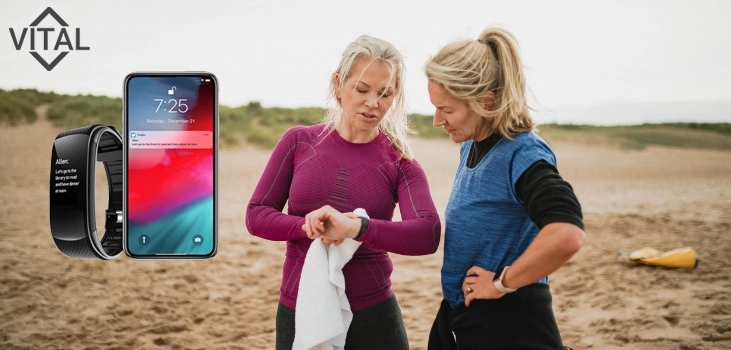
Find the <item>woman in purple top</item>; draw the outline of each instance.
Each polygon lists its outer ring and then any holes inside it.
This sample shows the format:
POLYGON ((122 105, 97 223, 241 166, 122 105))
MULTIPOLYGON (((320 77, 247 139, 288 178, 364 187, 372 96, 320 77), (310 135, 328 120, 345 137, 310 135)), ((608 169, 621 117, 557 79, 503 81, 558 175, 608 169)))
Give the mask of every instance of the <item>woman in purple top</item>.
POLYGON ((406 139, 408 128, 403 99, 403 62, 400 53, 389 43, 377 38, 361 35, 344 50, 339 67, 332 75, 330 93, 335 105, 329 112, 324 124, 294 127, 285 132, 275 148, 247 207, 246 226, 252 234, 269 240, 287 241, 277 316, 277 349, 291 349, 294 338, 294 317, 300 277, 306 254, 313 239, 321 238, 324 242, 336 244, 348 237, 363 242, 343 269, 347 295, 354 317, 347 334, 346 348, 383 349, 406 349, 408 345, 399 307, 392 292, 390 277, 393 267, 388 252, 409 255, 422 255, 434 253, 439 245, 441 227, 424 172, 413 156, 406 139), (359 218, 351 213, 357 208, 364 208, 371 219, 359 218), (399 203, 402 221, 391 222, 396 203, 399 203), (288 211, 282 212, 286 202, 288 211))

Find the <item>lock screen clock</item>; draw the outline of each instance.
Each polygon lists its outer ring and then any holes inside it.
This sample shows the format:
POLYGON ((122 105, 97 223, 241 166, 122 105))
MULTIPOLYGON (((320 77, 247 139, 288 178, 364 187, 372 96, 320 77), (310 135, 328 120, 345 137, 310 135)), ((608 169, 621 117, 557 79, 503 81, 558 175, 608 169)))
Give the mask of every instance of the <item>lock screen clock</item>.
POLYGON ((160 112, 162 106, 162 112, 175 113, 184 113, 188 112, 189 108, 187 102, 187 98, 175 99, 169 99, 157 98, 153 100, 158 103, 155 111, 156 113, 160 112))

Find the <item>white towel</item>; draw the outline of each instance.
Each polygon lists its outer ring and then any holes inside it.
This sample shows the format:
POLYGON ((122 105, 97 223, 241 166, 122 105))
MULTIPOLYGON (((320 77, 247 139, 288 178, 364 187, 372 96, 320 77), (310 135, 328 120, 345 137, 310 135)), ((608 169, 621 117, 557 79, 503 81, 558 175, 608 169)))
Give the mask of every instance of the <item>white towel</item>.
MULTIPOLYGON (((352 320, 352 314, 349 303, 345 294, 345 282, 342 269, 362 243, 348 238, 339 245, 324 244, 320 238, 313 241, 307 253, 301 274, 295 316, 295 336, 293 349, 297 350, 314 349, 320 350, 343 349, 345 344, 348 329, 352 320)), ((368 217, 364 209, 359 208, 354 211, 356 215, 368 217)))

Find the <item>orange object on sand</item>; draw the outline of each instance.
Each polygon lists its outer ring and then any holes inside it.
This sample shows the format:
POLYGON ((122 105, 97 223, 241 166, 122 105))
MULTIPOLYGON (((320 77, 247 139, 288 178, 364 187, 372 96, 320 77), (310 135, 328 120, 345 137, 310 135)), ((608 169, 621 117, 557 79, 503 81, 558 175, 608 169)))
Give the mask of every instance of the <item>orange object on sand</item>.
POLYGON ((683 268, 694 269, 697 267, 699 260, 694 250, 689 247, 680 248, 664 252, 659 251, 653 248, 646 247, 632 252, 627 258, 622 252, 620 256, 624 258, 637 263, 674 268, 683 268))

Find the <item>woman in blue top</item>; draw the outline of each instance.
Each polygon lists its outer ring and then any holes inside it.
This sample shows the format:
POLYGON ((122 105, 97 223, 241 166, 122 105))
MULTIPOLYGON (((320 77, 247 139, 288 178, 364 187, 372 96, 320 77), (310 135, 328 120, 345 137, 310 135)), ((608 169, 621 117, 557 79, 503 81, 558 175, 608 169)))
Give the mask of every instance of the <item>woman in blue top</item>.
POLYGON ((446 213, 445 249, 442 276, 443 301, 430 335, 429 349, 564 349, 552 309, 547 276, 565 264, 581 247, 585 236, 581 208, 571 186, 559 176, 553 151, 535 132, 525 96, 525 83, 516 41, 508 31, 498 28, 486 28, 477 40, 464 40, 445 45, 425 66, 431 103, 436 107, 434 125, 445 129, 452 141, 461 143, 460 161, 446 213))

